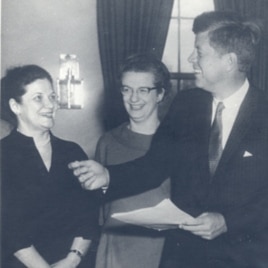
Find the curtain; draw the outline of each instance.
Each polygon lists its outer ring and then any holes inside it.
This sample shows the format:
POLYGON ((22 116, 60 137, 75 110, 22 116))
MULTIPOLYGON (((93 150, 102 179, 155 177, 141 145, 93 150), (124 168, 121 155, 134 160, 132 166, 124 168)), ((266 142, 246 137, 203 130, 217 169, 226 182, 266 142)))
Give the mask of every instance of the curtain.
POLYGON ((250 71, 249 75, 249 79, 251 83, 264 90, 268 98, 268 36, 268 21, 267 17, 268 13, 268 1, 266 0, 214 0, 215 10, 232 10, 237 12, 240 14, 258 21, 262 24, 263 28, 262 34, 262 38, 257 51, 256 60, 250 71))
POLYGON ((173 0, 97 0, 97 15, 98 33, 100 53, 104 83, 105 98, 104 105, 104 122, 106 129, 110 129, 127 120, 127 115, 123 106, 122 98, 117 87, 117 78, 120 64, 129 55, 137 53, 152 53, 161 60, 166 39, 171 13, 173 4, 173 0))

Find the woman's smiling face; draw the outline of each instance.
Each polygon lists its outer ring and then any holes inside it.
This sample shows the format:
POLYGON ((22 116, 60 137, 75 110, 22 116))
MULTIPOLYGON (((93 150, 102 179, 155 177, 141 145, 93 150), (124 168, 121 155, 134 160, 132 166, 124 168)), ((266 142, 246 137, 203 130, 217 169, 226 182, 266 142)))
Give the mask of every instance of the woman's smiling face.
POLYGON ((155 89, 149 91, 148 95, 139 94, 139 90, 142 88, 155 88, 154 79, 154 74, 150 72, 142 72, 128 71, 123 74, 121 83, 123 87, 128 87, 131 91, 130 95, 124 96, 123 94, 123 100, 125 108, 126 109, 131 120, 138 122, 144 122, 148 120, 153 116, 157 115, 158 111, 158 104, 163 98, 164 94, 164 90, 160 93, 155 89))
POLYGON ((18 128, 22 130, 27 130, 27 132, 31 132, 44 131, 48 130, 52 128, 54 124, 55 113, 57 108, 57 100, 56 95, 50 82, 46 79, 38 79, 33 82, 25 86, 25 94, 21 96, 21 102, 19 103, 13 100, 13 111, 16 115, 18 120, 18 128))

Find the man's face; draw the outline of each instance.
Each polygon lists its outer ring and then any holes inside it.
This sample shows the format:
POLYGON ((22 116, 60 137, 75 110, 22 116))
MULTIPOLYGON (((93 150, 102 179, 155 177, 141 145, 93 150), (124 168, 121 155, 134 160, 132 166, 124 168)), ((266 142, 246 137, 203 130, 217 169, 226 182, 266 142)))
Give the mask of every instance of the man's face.
POLYGON ((189 62, 192 63, 195 74, 196 82, 196 86, 204 89, 212 93, 217 93, 221 88, 221 84, 225 77, 225 61, 223 56, 221 55, 210 45, 209 40, 208 32, 203 32, 197 34, 195 38, 195 47, 193 52, 189 58, 189 62))

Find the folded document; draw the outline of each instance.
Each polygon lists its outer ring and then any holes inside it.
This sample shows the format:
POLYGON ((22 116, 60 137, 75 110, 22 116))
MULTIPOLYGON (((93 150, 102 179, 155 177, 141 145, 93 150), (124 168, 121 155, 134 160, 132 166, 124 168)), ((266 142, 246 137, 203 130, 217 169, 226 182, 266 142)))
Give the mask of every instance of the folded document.
POLYGON ((112 214, 111 217, 124 222, 131 224, 138 225, 159 230, 163 230, 175 228, 178 228, 178 225, 186 222, 188 223, 192 223, 196 220, 193 217, 180 209, 172 203, 170 199, 165 199, 155 206, 141 209, 134 210, 129 212, 117 213, 112 214))

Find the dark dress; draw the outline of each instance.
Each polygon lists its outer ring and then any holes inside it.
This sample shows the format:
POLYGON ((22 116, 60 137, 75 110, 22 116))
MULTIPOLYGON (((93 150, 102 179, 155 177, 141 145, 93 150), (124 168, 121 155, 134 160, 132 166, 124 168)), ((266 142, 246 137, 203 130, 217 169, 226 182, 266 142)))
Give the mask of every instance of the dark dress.
POLYGON ((25 136, 14 130, 12 133, 1 141, 2 191, 2 243, 1 247, 2 251, 2 267, 24 267, 13 255, 16 251, 33 245, 49 264, 56 262, 65 257, 68 253, 73 241, 74 237, 82 236, 83 238, 92 240, 97 233, 98 223, 98 205, 99 203, 98 192, 83 191, 77 179, 68 168, 68 163, 77 160, 83 160, 88 157, 77 144, 59 139, 51 134, 52 158, 51 168, 48 172, 36 148, 33 139, 25 136))

